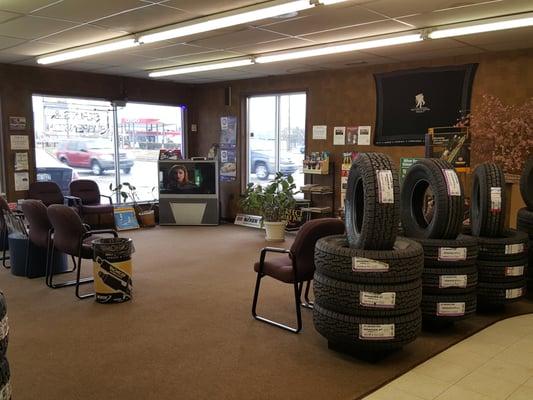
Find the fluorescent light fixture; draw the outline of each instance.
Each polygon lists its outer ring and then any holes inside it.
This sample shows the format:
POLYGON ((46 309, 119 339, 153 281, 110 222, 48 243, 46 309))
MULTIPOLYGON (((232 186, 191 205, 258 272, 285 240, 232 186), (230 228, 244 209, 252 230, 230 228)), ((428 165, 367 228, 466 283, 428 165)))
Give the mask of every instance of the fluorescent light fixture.
POLYGON ((212 63, 196 64, 185 66, 173 68, 169 68, 155 71, 149 73, 149 77, 162 77, 175 75, 184 74, 207 71, 230 68, 249 65, 253 64, 252 58, 248 58, 244 59, 236 59, 227 61, 223 61, 212 63))
POLYGON ((315 47, 307 48, 275 54, 255 57, 255 63, 266 63, 290 60, 325 55, 361 50, 417 42, 423 40, 420 34, 410 34, 408 35, 398 36, 380 39, 335 45, 315 47))
POLYGON ((218 14, 197 20, 199 22, 184 23, 177 25, 173 28, 162 30, 152 33, 148 33, 140 36, 139 41, 142 43, 149 43, 181 37, 247 23, 307 9, 314 7, 309 0, 295 0, 297 1, 284 2, 276 1, 267 3, 267 6, 253 6, 240 9, 238 13, 232 12, 218 14))
POLYGON ((81 58, 93 55, 100 54, 133 47, 140 45, 134 38, 129 38, 121 40, 93 45, 55 53, 37 58, 37 63, 45 65, 69 60, 81 58))
POLYGON ((325 6, 339 3, 347 1, 348 0, 318 0, 317 3, 325 6))
POLYGON ((497 20, 493 19, 486 22, 481 22, 474 24, 463 24, 448 28, 438 29, 429 33, 429 38, 434 39, 474 34, 479 33, 503 30, 523 27, 532 26, 533 24, 533 14, 531 13, 516 17, 509 19, 509 18, 497 20))

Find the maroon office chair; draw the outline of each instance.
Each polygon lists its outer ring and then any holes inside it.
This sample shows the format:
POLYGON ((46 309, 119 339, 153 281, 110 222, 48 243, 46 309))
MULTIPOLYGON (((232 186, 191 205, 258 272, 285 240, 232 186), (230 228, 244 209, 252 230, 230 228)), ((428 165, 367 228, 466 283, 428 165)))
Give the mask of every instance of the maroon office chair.
POLYGON ((103 225, 110 226, 114 226, 113 208, 111 196, 102 195, 96 182, 91 180, 82 180, 71 181, 70 186, 70 198, 77 199, 77 204, 80 215, 85 222, 91 224, 96 219, 96 223, 99 228, 103 225), (101 204, 101 197, 107 198, 110 204, 101 204), (101 223, 103 218, 106 222, 105 224, 101 223))
POLYGON ((53 228, 53 245, 51 249, 51 260, 55 250, 59 251, 76 258, 75 268, 77 269, 77 273, 76 280, 64 282, 57 284, 52 283, 54 273, 53 268, 48 268, 48 275, 47 277, 49 286, 53 288, 76 285, 75 295, 80 299, 83 299, 94 296, 94 293, 87 293, 80 296, 79 289, 81 284, 93 282, 95 278, 91 277, 81 279, 81 267, 82 259, 92 259, 92 241, 101 237, 97 234, 110 234, 118 238, 117 232, 111 229, 101 230, 89 230, 88 226, 83 223, 79 215, 70 207, 63 205, 52 205, 48 207, 47 213, 51 224, 53 228))
POLYGON ((28 198, 42 201, 46 207, 52 204, 64 204, 65 200, 60 188, 55 182, 49 181, 44 182, 34 182, 30 184, 28 198))
POLYGON ((9 211, 8 203, 3 196, 0 196, 0 242, 2 245, 2 264, 4 268, 8 269, 11 267, 5 263, 9 260, 9 256, 5 255, 8 248, 8 235, 7 222, 6 224, 4 213, 9 211))
POLYGON ((310 283, 313 278, 315 269, 314 258, 314 250, 317 240, 326 236, 344 233, 344 224, 341 220, 334 218, 322 218, 306 222, 300 229, 290 249, 266 247, 261 250, 259 262, 254 264, 254 269, 257 275, 252 308, 252 314, 255 319, 295 333, 299 332, 302 326, 301 313, 301 306, 312 308, 313 304, 308 297, 310 283), (269 276, 279 281, 293 285, 296 306, 297 324, 295 328, 258 316, 256 310, 261 280, 264 276, 269 276), (267 262, 266 257, 267 252, 283 253, 283 256, 272 257, 267 262), (307 283, 305 294, 305 304, 301 300, 303 282, 307 283))

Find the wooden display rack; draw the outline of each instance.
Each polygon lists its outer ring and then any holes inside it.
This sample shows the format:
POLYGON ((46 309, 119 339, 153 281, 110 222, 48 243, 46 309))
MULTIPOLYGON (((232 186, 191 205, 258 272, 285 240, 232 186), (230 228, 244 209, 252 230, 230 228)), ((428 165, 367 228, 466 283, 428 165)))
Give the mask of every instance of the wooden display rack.
POLYGON ((306 168, 304 164, 303 173, 305 174, 326 175, 330 174, 329 173, 329 158, 319 161, 317 161, 317 164, 318 168, 306 168))

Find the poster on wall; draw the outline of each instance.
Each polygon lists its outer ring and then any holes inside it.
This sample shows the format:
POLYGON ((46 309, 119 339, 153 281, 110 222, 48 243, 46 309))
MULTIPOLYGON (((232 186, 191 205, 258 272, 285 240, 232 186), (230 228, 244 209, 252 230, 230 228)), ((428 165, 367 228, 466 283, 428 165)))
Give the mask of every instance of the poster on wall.
POLYGON ((371 130, 371 126, 359 126, 358 129, 358 145, 370 145, 371 141, 370 142, 371 130))
POLYGON ((327 138, 327 126, 325 125, 314 125, 312 128, 312 139, 315 140, 326 140, 327 138))
POLYGON ((219 147, 220 165, 220 182, 236 181, 237 163, 236 152, 237 136, 237 117, 233 116, 224 116, 220 118, 220 143, 219 147))
POLYGON ((443 126, 452 126, 470 107, 470 102, 472 86, 477 64, 461 65, 398 71, 374 75, 377 92, 377 107, 374 143, 378 145, 423 145, 425 135, 430 127, 443 126))
POLYGON ((26 119, 25 117, 15 116, 10 116, 9 119, 9 129, 12 130, 25 130, 26 128, 26 119))
POLYGON ((349 145, 357 145, 358 141, 358 127, 356 126, 351 126, 346 128, 346 144, 349 145))
POLYGON ((26 152, 18 152, 16 153, 15 154, 15 163, 14 167, 15 171, 22 171, 29 170, 28 153, 26 152))
POLYGON ((11 150, 29 150, 29 137, 26 135, 10 135, 10 142, 11 150))
POLYGON ((14 172, 15 191, 25 191, 29 189, 29 173, 27 172, 14 172))
POLYGON ((336 145, 345 145, 346 129, 346 127, 334 127, 334 131, 333 144, 336 145))

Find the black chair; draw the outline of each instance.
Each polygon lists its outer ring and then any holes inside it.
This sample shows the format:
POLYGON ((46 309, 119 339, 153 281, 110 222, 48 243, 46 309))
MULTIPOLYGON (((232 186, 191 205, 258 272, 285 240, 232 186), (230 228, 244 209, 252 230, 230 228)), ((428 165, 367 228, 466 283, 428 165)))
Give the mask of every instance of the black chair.
POLYGON ((341 220, 334 218, 323 218, 309 221, 302 225, 290 249, 266 247, 261 250, 259 262, 254 264, 254 269, 257 275, 252 308, 252 314, 255 319, 295 333, 299 332, 302 326, 301 313, 301 306, 312 309, 313 304, 308 297, 310 285, 315 270, 314 257, 314 250, 317 240, 326 236, 344 233, 344 224, 341 220), (297 319, 297 328, 291 327, 257 315, 256 310, 261 280, 264 276, 269 276, 279 281, 293 285, 297 319), (284 256, 272 257, 267 261, 265 255, 269 252, 280 253, 284 256), (305 302, 300 301, 304 282, 307 284, 305 292, 305 302))
POLYGON ((81 267, 82 259, 92 259, 93 252, 92 247, 92 241, 101 238, 98 234, 110 234, 118 238, 117 232, 111 229, 101 230, 90 230, 88 226, 82 222, 79 215, 70 207, 63 205, 51 205, 47 211, 50 222, 53 228, 53 245, 51 248, 51 260, 55 250, 59 251, 76 258, 75 265, 77 272, 76 280, 53 284, 53 279, 54 273, 53 268, 48 268, 47 275, 47 284, 51 287, 55 288, 76 285, 75 295, 80 299, 83 299, 94 296, 94 293, 88 293, 81 295, 79 289, 81 284, 93 282, 94 277, 81 278, 81 267))
POLYGON ((44 181, 42 182, 34 182, 30 184, 28 198, 42 201, 42 202, 46 207, 52 204, 64 204, 65 200, 60 188, 55 182, 49 181, 44 181))
POLYGON ((9 260, 9 256, 5 255, 8 248, 8 232, 7 225, 5 217, 5 213, 9 211, 8 203, 3 196, 0 196, 0 242, 2 245, 2 263, 3 267, 9 269, 10 267, 6 263, 7 260, 9 260))
POLYGON ((111 197, 101 194, 97 182, 90 180, 76 180, 71 182, 70 187, 70 199, 77 200, 78 211, 83 220, 91 225, 96 224, 99 228, 103 225, 108 226, 114 226, 114 221, 112 199, 111 197), (106 198, 109 203, 102 203, 100 198, 106 198), (96 218, 96 223, 92 221, 96 218), (104 225, 102 222, 104 220, 104 225))

